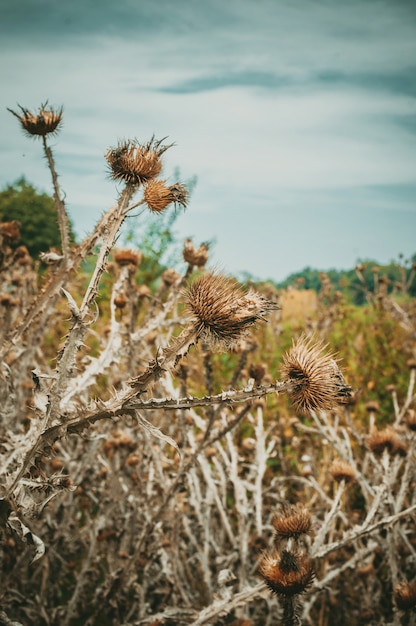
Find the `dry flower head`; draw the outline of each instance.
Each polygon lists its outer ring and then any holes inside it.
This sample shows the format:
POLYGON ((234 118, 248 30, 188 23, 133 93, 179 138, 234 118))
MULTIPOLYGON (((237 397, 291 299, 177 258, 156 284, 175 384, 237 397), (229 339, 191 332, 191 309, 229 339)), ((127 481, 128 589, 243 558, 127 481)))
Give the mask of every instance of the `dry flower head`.
POLYGON ((130 140, 120 143, 116 148, 107 150, 105 157, 110 167, 112 179, 121 180, 127 183, 134 184, 143 184, 156 177, 161 173, 162 167, 161 156, 171 145, 162 145, 163 139, 158 141, 153 138, 146 144, 141 144, 136 140, 130 140))
POLYGON ((114 260, 120 267, 132 265, 132 266, 137 267, 139 266, 142 259, 142 254, 140 250, 124 249, 120 249, 114 252, 114 260))
POLYGON ((41 105, 37 113, 34 113, 18 105, 21 111, 21 115, 10 109, 8 109, 14 116, 18 118, 24 131, 32 137, 43 136, 57 132, 59 126, 62 120, 63 108, 55 109, 51 107, 47 108, 47 101, 46 103, 41 105))
POLYGON ((192 266, 200 267, 201 268, 205 266, 208 260, 208 256, 209 246, 207 243, 202 243, 200 247, 196 250, 191 240, 187 239, 184 244, 183 253, 183 257, 185 262, 192 266))
POLYGON ((293 383, 292 389, 288 393, 293 404, 299 412, 306 413, 311 410, 330 410, 336 403, 343 402, 351 395, 351 388, 346 383, 333 355, 325 353, 325 346, 320 342, 314 343, 312 339, 303 334, 293 345, 291 349, 283 356, 282 375, 293 383))
POLYGON ((329 471, 332 477, 335 481, 339 483, 343 481, 346 483, 352 483, 356 478, 356 471, 353 466, 348 463, 344 461, 334 461, 331 466, 329 471))
POLYGON ((406 456, 407 452, 407 446, 400 438, 396 432, 392 427, 388 427, 382 430, 376 430, 367 438, 367 447, 377 456, 381 456, 386 449, 390 455, 395 455, 406 456))
POLYGON ((265 320, 264 315, 279 308, 278 305, 252 290, 246 292, 232 279, 220 275, 215 272, 209 272, 202 275, 192 282, 185 293, 187 307, 192 315, 196 336, 206 342, 211 347, 223 347, 230 348, 246 335, 249 328, 255 325, 258 320, 265 320))
POLYGON ((274 515, 272 523, 275 532, 278 539, 298 538, 302 535, 306 535, 311 532, 312 524, 311 516, 309 512, 305 507, 297 505, 291 505, 287 503, 282 503, 280 506, 280 513, 274 515))
POLYGON ((393 594, 396 605, 399 609, 405 611, 413 609, 416 609, 416 583, 402 582, 395 587, 393 594))
POLYGON ((144 199, 150 211, 156 213, 160 213, 172 203, 176 205, 180 205, 185 208, 187 204, 188 196, 188 191, 184 185, 180 183, 175 183, 174 185, 168 186, 164 180, 156 179, 152 179, 146 184, 144 192, 144 199))
POLYGON ((301 593, 308 589, 313 582, 315 575, 311 560, 306 555, 285 550, 280 553, 276 552, 270 555, 266 553, 261 560, 259 568, 259 572, 266 584, 272 592, 280 596, 292 597, 301 593))

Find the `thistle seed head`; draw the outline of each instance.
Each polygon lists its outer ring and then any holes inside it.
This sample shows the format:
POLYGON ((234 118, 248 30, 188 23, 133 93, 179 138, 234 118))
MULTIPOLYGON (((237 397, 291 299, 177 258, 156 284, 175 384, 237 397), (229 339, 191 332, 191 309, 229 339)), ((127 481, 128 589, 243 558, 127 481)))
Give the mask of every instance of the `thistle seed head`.
POLYGON ((386 449, 390 455, 406 456, 407 452, 407 447, 404 441, 402 441, 396 432, 392 427, 388 427, 382 430, 376 430, 367 438, 367 446, 372 451, 375 456, 381 456, 386 449))
POLYGON ((121 249, 114 251, 114 260, 119 267, 130 266, 138 267, 142 259, 142 254, 140 250, 135 251, 130 249, 121 249))
POLYGON ((334 461, 329 470, 332 477, 335 481, 339 483, 343 481, 347 484, 353 482, 356 478, 356 472, 353 466, 346 462, 342 461, 334 461))
POLYGON ((313 582, 315 575, 311 561, 306 555, 285 550, 280 553, 276 552, 270 555, 265 553, 260 563, 259 573, 271 591, 280 596, 292 597, 301 593, 308 589, 313 582))
POLYGON ((342 402, 351 395, 351 388, 347 385, 334 357, 330 354, 324 354, 325 347, 319 342, 314 344, 312 339, 302 335, 293 345, 289 352, 283 356, 282 375, 293 383, 292 389, 288 393, 293 404, 300 413, 307 413, 311 410, 329 410, 337 403, 342 402))
POLYGON ((208 260, 208 255, 209 245, 206 243, 202 243, 198 249, 195 249, 193 244, 191 240, 187 239, 184 244, 183 255, 184 261, 188 263, 189 265, 201 268, 205 266, 208 260))
POLYGON ((21 223, 15 220, 0 223, 0 236, 8 242, 17 242, 20 238, 20 229, 21 223))
POLYGON ((187 204, 188 196, 188 192, 185 186, 179 182, 171 186, 166 185, 166 181, 157 179, 151 179, 146 185, 144 192, 144 198, 149 209, 153 212, 160 213, 171 203, 178 204, 185 208, 187 204))
POLYGON ((110 148, 106 151, 105 157, 110 167, 111 175, 114 180, 122 180, 127 183, 140 185, 145 183, 159 175, 162 169, 161 155, 172 145, 162 146, 162 140, 158 141, 153 138, 146 144, 140 144, 135 140, 131 140, 120 143, 115 149, 110 148))
POLYGON ((285 502, 280 505, 281 512, 279 514, 275 514, 272 521, 275 532, 278 539, 286 539, 293 538, 298 539, 301 535, 310 534, 312 526, 311 516, 308 510, 302 506, 294 506, 285 502))
POLYGON ((277 304, 265 298, 252 290, 246 292, 232 279, 211 272, 202 275, 189 286, 185 294, 187 307, 192 315, 197 336, 212 347, 220 347, 230 348, 245 336, 249 328, 255 325, 258 320, 265 320, 264 315, 271 311, 280 308, 277 304))
POLYGON ((402 582, 395 587, 393 594, 396 605, 399 609, 405 611, 413 609, 416 609, 416 584, 414 583, 402 582))
POLYGON ((46 135, 57 132, 62 119, 63 109, 62 107, 56 110, 51 107, 47 108, 47 101, 41 105, 37 113, 33 113, 26 109, 18 105, 21 111, 21 114, 17 113, 11 109, 8 109, 14 116, 18 118, 25 133, 32 137, 46 136, 46 135))

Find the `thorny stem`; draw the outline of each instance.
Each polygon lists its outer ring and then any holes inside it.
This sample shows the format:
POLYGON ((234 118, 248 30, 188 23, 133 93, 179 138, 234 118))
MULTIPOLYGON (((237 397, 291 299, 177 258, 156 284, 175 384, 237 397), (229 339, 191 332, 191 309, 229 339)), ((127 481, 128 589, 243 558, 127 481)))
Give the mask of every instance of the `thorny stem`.
POLYGON ((64 267, 66 267, 69 259, 69 224, 64 202, 62 198, 60 187, 58 181, 58 176, 56 172, 54 160, 51 148, 47 144, 46 135, 42 135, 43 148, 47 159, 49 168, 51 173, 54 190, 54 197, 58 220, 58 224, 60 232, 62 248, 62 253, 64 258, 62 263, 64 267))
POLYGON ((325 519, 322 526, 317 534, 313 545, 311 551, 313 552, 317 552, 321 546, 329 529, 332 520, 336 514, 343 493, 345 489, 345 481, 343 480, 339 485, 336 495, 333 501, 332 506, 325 519))
POLYGON ((349 532, 346 533, 342 539, 324 546, 319 550, 313 554, 313 558, 322 558, 334 550, 338 550, 344 546, 366 535, 371 535, 374 531, 384 527, 387 527, 416 510, 416 503, 406 509, 394 515, 388 516, 371 525, 364 524, 354 528, 349 532))

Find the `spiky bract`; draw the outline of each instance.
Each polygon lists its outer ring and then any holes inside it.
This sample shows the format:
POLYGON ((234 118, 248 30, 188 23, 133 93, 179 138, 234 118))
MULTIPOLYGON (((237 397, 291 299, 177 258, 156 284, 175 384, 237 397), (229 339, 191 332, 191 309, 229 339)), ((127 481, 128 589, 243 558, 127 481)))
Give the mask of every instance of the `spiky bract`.
POLYGON ((329 410, 336 404, 343 401, 351 395, 351 388, 346 383, 333 355, 325 353, 325 346, 320 342, 315 342, 303 334, 293 345, 291 349, 283 357, 282 375, 291 381, 292 386, 288 393, 292 403, 299 412, 306 413, 310 411, 329 410))
POLYGON ((210 272, 200 276, 190 285, 185 294, 187 306, 193 317, 196 336, 204 340, 212 347, 219 347, 230 348, 245 336, 249 328, 256 324, 257 320, 264 320, 264 315, 280 306, 252 290, 246 292, 232 279, 220 275, 214 272, 210 272))
POLYGON ((18 105, 21 111, 21 115, 10 109, 8 109, 14 116, 18 118, 25 133, 32 137, 46 136, 46 135, 57 132, 62 119, 63 109, 62 107, 58 109, 47 108, 47 102, 41 105, 37 113, 33 113, 27 109, 18 105))

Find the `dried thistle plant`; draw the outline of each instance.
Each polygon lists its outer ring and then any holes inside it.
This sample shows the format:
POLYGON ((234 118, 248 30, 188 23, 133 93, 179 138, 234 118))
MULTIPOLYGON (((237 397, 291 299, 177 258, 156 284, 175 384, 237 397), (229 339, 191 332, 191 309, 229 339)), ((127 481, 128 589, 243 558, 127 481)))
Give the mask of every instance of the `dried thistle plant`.
MULTIPOLYGON (((62 254, 52 255, 40 288, 34 264, 24 246, 16 247, 19 226, 11 221, 0 225, 0 306, 2 314, 0 368, 0 606, 0 621, 100 625, 104 623, 248 624, 258 626, 283 620, 284 625, 323 623, 356 626, 366 620, 398 626, 401 619, 410 621, 414 607, 415 468, 414 357, 406 367, 406 391, 398 378, 388 390, 392 400, 388 432, 373 428, 377 418, 386 419, 383 402, 366 407, 358 394, 354 404, 346 402, 351 392, 334 359, 321 343, 302 336, 284 357, 282 382, 273 380, 282 333, 275 315, 267 326, 261 322, 278 308, 272 291, 245 289, 231 279, 211 271, 191 277, 192 269, 206 266, 209 246, 184 242, 185 271, 165 270, 158 288, 148 286, 139 248, 115 250, 121 225, 133 207, 146 205, 157 214, 186 197, 183 188, 159 180, 165 146, 153 139, 146 144, 128 140, 106 154, 115 179, 126 183, 116 204, 103 215, 93 232, 76 248, 62 243, 62 254), (311 413, 305 421, 292 418, 282 395, 290 396, 296 410, 311 413), (87 277, 79 270, 82 262, 95 253, 97 261, 87 277), (216 357, 209 349, 234 352, 216 357), (199 342, 202 350, 189 348, 199 342)), ((322 307, 313 323, 323 337, 335 310, 322 307)), ((43 113, 41 135, 45 144, 54 122, 43 113)), ((332 295, 328 277, 322 277, 326 298, 332 295)), ((383 290, 382 311, 387 315, 389 299, 383 290)), ((58 204, 64 226, 65 206, 58 204)), ((47 165, 55 172, 50 152, 47 165)))

